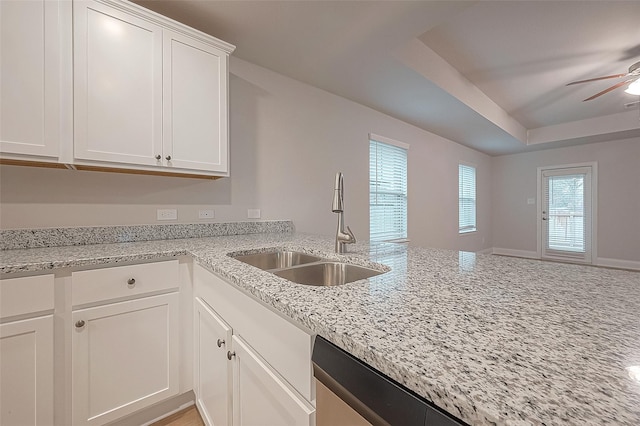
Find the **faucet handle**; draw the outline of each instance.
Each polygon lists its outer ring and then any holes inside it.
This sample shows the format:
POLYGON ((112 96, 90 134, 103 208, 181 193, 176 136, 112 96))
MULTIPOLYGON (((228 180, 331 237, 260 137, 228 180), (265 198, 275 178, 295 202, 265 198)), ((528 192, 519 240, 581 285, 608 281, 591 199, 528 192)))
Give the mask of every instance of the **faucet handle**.
POLYGON ((350 236, 352 241, 350 242, 355 243, 357 242, 356 239, 355 235, 354 235, 349 226, 347 226, 347 232, 350 236))

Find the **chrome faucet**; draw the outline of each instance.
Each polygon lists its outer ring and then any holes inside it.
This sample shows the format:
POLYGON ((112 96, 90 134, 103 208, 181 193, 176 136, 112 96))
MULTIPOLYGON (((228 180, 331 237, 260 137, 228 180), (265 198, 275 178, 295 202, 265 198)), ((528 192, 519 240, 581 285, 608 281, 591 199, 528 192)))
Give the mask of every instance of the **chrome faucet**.
POLYGON ((333 198, 332 211, 339 214, 338 219, 338 224, 336 233, 335 252, 341 254, 346 252, 346 244, 351 244, 356 243, 356 239, 353 233, 349 227, 345 230, 344 227, 344 193, 343 174, 337 171, 335 179, 334 196, 333 198))

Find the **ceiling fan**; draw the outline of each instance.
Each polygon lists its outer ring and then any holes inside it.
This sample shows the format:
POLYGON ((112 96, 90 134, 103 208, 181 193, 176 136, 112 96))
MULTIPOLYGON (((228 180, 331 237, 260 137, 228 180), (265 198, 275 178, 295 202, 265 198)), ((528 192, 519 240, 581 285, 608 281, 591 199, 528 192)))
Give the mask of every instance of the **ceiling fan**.
POLYGON ((611 75, 576 81, 567 84, 567 86, 584 83, 607 79, 629 77, 624 81, 620 82, 588 98, 583 100, 583 102, 592 100, 627 84, 630 86, 624 92, 634 95, 640 95, 640 62, 636 62, 629 67, 628 73, 611 75))

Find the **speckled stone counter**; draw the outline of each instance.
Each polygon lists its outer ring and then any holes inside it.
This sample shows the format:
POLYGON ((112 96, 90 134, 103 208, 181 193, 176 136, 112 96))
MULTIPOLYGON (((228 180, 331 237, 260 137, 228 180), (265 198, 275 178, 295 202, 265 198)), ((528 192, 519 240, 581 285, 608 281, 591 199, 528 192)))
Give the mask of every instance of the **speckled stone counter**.
POLYGON ((640 424, 640 382, 631 378, 629 367, 640 365, 640 273, 434 249, 409 248, 391 244, 350 246, 351 253, 341 257, 333 253, 333 238, 290 233, 276 233, 83 246, 1 251, 0 273, 5 274, 189 255, 198 262, 297 322, 307 327, 469 424, 549 425, 640 424), (392 270, 373 278, 336 287, 314 287, 295 284, 230 258, 227 253, 243 253, 274 248, 288 248, 365 265, 384 264, 392 270))
POLYGON ((271 220, 264 221, 219 222, 211 223, 182 223, 138 225, 55 228, 0 230, 0 250, 5 250, 65 246, 76 246, 96 244, 133 242, 140 241, 162 240, 261 233, 284 232, 291 232, 295 229, 291 220, 271 220))

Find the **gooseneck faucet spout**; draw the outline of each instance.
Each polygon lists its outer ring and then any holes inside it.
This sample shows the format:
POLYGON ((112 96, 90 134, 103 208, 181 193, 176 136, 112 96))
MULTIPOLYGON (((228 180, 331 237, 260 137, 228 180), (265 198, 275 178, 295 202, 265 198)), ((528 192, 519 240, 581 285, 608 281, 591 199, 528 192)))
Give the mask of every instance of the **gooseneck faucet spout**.
POLYGON ((338 214, 338 224, 336 233, 335 252, 341 254, 346 252, 346 244, 351 244, 356 243, 356 239, 353 233, 349 227, 345 230, 344 219, 344 190, 343 173, 338 172, 335 179, 334 194, 332 207, 332 211, 338 214))

